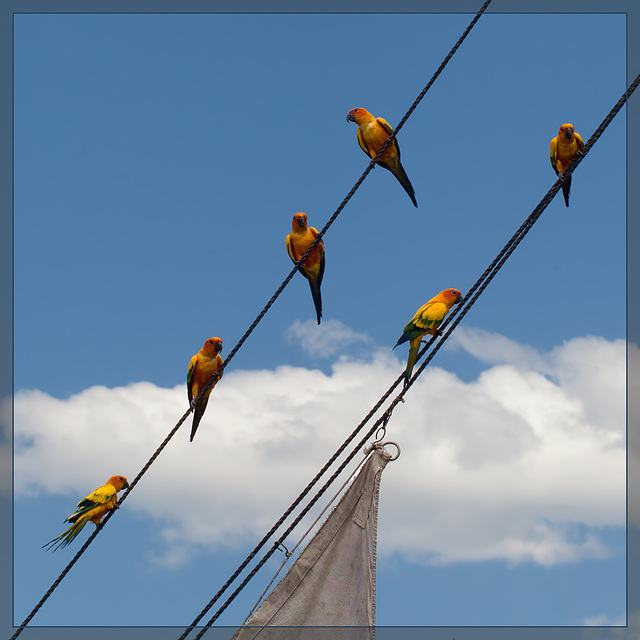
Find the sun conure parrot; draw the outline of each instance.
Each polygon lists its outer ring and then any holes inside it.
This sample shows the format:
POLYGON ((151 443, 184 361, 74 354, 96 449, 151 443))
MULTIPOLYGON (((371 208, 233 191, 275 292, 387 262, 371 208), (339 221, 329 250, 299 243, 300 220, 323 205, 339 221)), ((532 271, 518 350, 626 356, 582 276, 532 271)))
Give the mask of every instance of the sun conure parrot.
MULTIPOLYGON (((562 177, 563 172, 569 165, 584 145, 582 137, 577 133, 575 133, 573 125, 569 123, 565 123, 560 126, 558 136, 553 138, 550 143, 550 162, 557 176, 562 177)), ((569 199, 571 183, 571 175, 564 179, 562 190, 566 207, 569 207, 569 199)))
MULTIPOLYGON (((317 323, 321 324, 322 310, 321 287, 325 266, 325 253, 323 241, 321 239, 298 269, 301 274, 308 280, 316 311, 317 323)), ((286 246, 287 252, 294 264, 303 256, 318 235, 318 231, 313 227, 307 227, 307 215, 303 213, 296 213, 292 220, 292 232, 286 236, 286 246)))
MULTIPOLYGON (((390 124, 381 117, 376 118, 364 108, 354 108, 347 113, 347 121, 355 122, 358 126, 357 139, 362 150, 371 158, 375 157, 393 130, 390 124)), ((397 179, 408 194, 416 208, 417 206, 414 189, 400 161, 400 150, 397 142, 394 138, 377 161, 381 166, 389 170, 397 179)))
POLYGON ((190 439, 192 442, 206 408, 210 395, 217 382, 222 376, 223 370, 221 370, 218 378, 208 390, 203 397, 198 400, 199 395, 213 376, 223 364, 223 360, 220 354, 222 347, 222 340, 216 336, 207 340, 201 350, 190 359, 187 375, 187 389, 188 399, 193 408, 193 418, 190 439))
POLYGON ((107 512, 116 507, 118 492, 129 487, 126 477, 118 475, 112 477, 102 486, 78 502, 76 510, 66 518, 64 522, 72 522, 71 526, 60 535, 44 545, 43 548, 54 547, 54 551, 59 548, 63 548, 73 541, 87 523, 91 520, 97 527, 101 522, 102 518, 107 512))
POLYGON ((411 342, 405 376, 405 387, 408 383, 418 354, 421 339, 427 334, 433 335, 439 333, 438 328, 453 305, 464 300, 459 290, 453 288, 442 291, 418 309, 411 321, 405 326, 404 331, 394 348, 407 341, 411 342))

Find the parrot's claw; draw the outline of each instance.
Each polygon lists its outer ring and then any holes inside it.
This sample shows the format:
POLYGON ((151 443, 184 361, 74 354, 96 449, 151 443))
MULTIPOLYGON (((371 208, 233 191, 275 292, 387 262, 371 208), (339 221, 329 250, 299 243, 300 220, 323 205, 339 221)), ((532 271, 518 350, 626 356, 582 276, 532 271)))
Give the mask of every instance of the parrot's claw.
POLYGON ((576 154, 578 157, 582 158, 586 155, 585 154, 583 150, 579 150, 576 154))

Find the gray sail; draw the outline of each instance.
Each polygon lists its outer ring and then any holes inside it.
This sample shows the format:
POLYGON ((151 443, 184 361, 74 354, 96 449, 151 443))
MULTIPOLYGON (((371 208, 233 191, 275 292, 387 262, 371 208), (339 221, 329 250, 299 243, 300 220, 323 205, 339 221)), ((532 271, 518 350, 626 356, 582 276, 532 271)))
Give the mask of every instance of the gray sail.
POLYGON ((351 640, 369 640, 374 637, 375 607, 376 538, 379 485, 381 474, 391 456, 381 448, 375 448, 338 504, 287 573, 256 611, 233 636, 232 640, 292 640, 296 639, 317 640, 328 638, 351 640), (314 629, 307 627, 325 627, 314 629))

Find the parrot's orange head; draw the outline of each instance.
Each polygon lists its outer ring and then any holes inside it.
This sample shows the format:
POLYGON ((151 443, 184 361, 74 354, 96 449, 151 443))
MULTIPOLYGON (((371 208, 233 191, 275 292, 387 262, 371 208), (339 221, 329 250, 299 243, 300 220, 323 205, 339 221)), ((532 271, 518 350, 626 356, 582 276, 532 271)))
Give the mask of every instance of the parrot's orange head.
POLYGON ((117 493, 124 488, 128 489, 129 485, 126 477, 118 475, 119 476, 113 476, 106 482, 115 488, 117 493))
POLYGON ((574 135, 574 129, 573 125, 569 123, 565 123, 560 126, 558 134, 559 136, 563 136, 570 141, 574 135))
POLYGON ((203 348, 203 352, 207 355, 214 355, 220 353, 222 350, 222 340, 217 337, 212 337, 205 342, 203 348))
POLYGON ((441 299, 449 308, 455 304, 463 301, 464 299, 460 291, 454 288, 450 288, 442 291, 439 295, 441 299))
POLYGON ((294 215, 292 221, 292 230, 295 231, 298 229, 303 229, 303 230, 307 228, 307 215, 301 212, 294 215))
POLYGON ((358 107, 350 110, 347 115, 346 119, 350 122, 354 122, 359 125, 364 121, 374 118, 366 109, 358 107))

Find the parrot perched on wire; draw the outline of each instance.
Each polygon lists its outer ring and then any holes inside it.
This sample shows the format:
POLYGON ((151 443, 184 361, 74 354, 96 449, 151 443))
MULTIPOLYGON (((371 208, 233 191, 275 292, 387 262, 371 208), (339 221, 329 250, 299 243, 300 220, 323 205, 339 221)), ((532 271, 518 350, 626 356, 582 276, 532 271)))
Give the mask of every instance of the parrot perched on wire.
MULTIPOLYGON (((582 149, 584 145, 582 137, 577 133, 575 133, 573 125, 569 123, 565 123, 560 126, 558 136, 553 138, 550 143, 550 158, 551 164, 556 174, 561 177, 564 171, 582 149)), ((562 190, 566 207, 569 207, 569 199, 571 183, 571 175, 564 179, 562 190)))
MULTIPOLYGON (((375 157, 393 130, 389 123, 381 117, 376 118, 364 108, 354 108, 347 113, 347 121, 354 122, 358 125, 357 140, 362 150, 371 158, 375 157)), ((387 147, 376 163, 388 170, 396 177, 411 199, 415 207, 418 207, 414 189, 400 161, 400 150, 395 138, 387 147)))
MULTIPOLYGON (((317 324, 321 323, 322 312, 321 287, 325 266, 325 253, 323 241, 321 239, 298 269, 303 276, 308 280, 317 316, 317 324)), ((303 213, 296 213, 292 220, 292 232, 286 238, 286 246, 287 252, 294 264, 298 262, 318 236, 318 231, 313 227, 307 227, 307 215, 303 213)))
POLYGON ((116 508, 117 498, 117 493, 123 489, 130 488, 127 479, 123 476, 117 475, 112 477, 102 486, 78 502, 76 510, 64 520, 73 524, 59 536, 47 543, 42 548, 54 547, 54 551, 59 548, 63 548, 73 541, 87 523, 91 521, 97 526, 101 523, 103 516, 109 511, 116 508))
MULTIPOLYGON (((223 358, 219 355, 222 349, 222 339, 214 337, 207 340, 201 350, 190 359, 187 375, 187 389, 188 399, 194 411, 190 438, 192 442, 204 413, 211 393, 217 381, 210 387, 203 397, 198 400, 199 395, 215 373, 223 366, 223 358)), ((223 371, 221 369, 218 380, 222 377, 223 371)))
POLYGON ((438 328, 453 305, 464 300, 459 290, 453 288, 444 290, 420 307, 412 319, 405 327, 402 335, 394 347, 410 340, 410 346, 404 385, 408 384, 418 353, 421 340, 426 334, 434 335, 439 332, 438 328))

